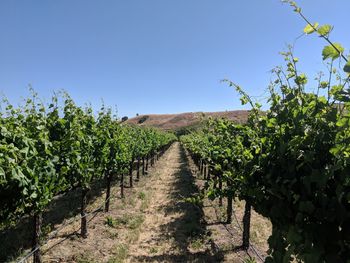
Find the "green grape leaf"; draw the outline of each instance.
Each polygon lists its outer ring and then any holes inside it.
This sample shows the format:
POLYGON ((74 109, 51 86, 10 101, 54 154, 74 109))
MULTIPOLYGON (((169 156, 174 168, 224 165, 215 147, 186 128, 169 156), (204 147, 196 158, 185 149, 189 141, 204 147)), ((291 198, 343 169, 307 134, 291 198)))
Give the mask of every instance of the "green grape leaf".
POLYGON ((242 105, 246 105, 248 103, 248 99, 244 96, 243 95, 240 99, 242 105))
POLYGON ((329 86, 329 82, 325 81, 321 81, 319 87, 323 89, 327 88, 329 86))
POLYGON ((327 24, 320 26, 317 30, 317 31, 321 36, 325 36, 330 35, 328 34, 332 31, 333 27, 331 25, 327 24))
MULTIPOLYGON (((349 121, 349 120, 348 118, 344 118, 344 117, 340 119, 336 122, 336 125, 339 127, 343 127, 348 125, 349 121)), ((336 148, 335 147, 333 151, 331 148, 331 153, 332 153, 336 150, 338 149, 336 148)))
POLYGON ((282 0, 282 2, 287 3, 289 3, 290 6, 294 8, 294 12, 300 13, 301 12, 301 8, 297 6, 296 2, 294 1, 282 0))
POLYGON ((317 29, 317 28, 319 24, 320 23, 315 22, 317 23, 312 24, 314 25, 307 24, 304 28, 304 30, 303 30, 305 34, 311 34, 316 31, 314 30, 317 29))
POLYGON ((340 57, 340 55, 344 52, 344 48, 338 43, 334 43, 334 48, 332 45, 326 46, 324 48, 322 52, 323 60, 325 60, 331 58, 333 60, 334 60, 340 57))
POLYGON ((0 169, 0 184, 4 182, 6 182, 6 175, 4 170, 1 166, 0 169))
POLYGON ((345 65, 343 69, 345 71, 343 72, 350 73, 350 59, 345 65))
POLYGON ((342 85, 333 85, 330 90, 330 95, 334 96, 335 95, 336 95, 341 92, 343 88, 342 85))

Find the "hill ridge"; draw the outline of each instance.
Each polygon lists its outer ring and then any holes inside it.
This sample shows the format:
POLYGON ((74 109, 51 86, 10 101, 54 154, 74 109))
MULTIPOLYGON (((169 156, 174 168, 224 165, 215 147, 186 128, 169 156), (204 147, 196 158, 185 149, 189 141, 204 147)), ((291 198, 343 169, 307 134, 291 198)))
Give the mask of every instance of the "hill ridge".
POLYGON ((134 124, 142 126, 150 126, 166 130, 178 130, 195 126, 199 125, 202 118, 205 117, 221 118, 222 117, 229 119, 238 123, 243 123, 247 120, 249 112, 248 110, 233 110, 229 111, 207 112, 192 112, 159 114, 144 114, 128 119, 126 123, 134 124))

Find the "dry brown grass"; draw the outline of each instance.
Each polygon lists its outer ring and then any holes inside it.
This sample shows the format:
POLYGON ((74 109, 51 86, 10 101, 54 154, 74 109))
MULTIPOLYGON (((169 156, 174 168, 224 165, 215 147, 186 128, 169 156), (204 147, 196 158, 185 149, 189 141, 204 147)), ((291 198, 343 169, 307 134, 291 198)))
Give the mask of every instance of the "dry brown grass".
POLYGON ((249 112, 245 110, 237 110, 235 111, 211 112, 194 112, 174 114, 151 114, 141 115, 130 119, 126 122, 132 124, 137 124, 143 126, 150 126, 160 128, 166 130, 176 130, 187 127, 193 126, 199 123, 203 117, 212 117, 217 118, 224 117, 238 123, 243 123, 247 120, 249 112), (145 122, 139 123, 143 118, 147 120, 143 121, 145 122))

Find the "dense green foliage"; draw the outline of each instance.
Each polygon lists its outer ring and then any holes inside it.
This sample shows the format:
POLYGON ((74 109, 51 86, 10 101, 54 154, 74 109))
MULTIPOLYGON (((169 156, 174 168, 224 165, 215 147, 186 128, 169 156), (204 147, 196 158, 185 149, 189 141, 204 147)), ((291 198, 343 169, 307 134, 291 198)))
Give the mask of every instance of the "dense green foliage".
MULTIPOLYGON (((317 33, 330 44, 322 50, 322 55, 328 66, 328 74, 320 73, 316 79, 316 88, 313 93, 307 89, 308 77, 297 70, 298 60, 292 53, 292 48, 282 54, 286 62, 286 68, 279 67, 273 70, 275 80, 270 84, 269 111, 261 113, 259 104, 253 103, 240 87, 228 80, 229 85, 235 87, 242 96, 242 102, 251 104, 252 110, 247 124, 243 126, 234 124, 226 120, 213 120, 206 130, 188 135, 181 138, 184 145, 195 157, 203 160, 210 164, 213 171, 221 174, 226 183, 226 190, 218 191, 215 187, 209 188, 209 196, 227 196, 227 192, 233 192, 236 196, 250 201, 256 211, 270 219, 273 225, 272 235, 269 239, 270 251, 266 262, 290 262, 293 258, 307 262, 350 262, 350 153, 350 106, 349 63, 340 44, 331 42, 328 37, 332 27, 328 25, 320 26, 316 23, 308 23, 304 30, 305 34, 317 33)), ((288 1, 305 20, 300 8, 292 1, 288 1)))
POLYGON ((77 106, 71 98, 66 94, 59 98, 55 96, 47 107, 38 100, 37 96, 33 91, 33 98, 27 100, 24 106, 16 108, 5 100, 0 118, 0 223, 29 213, 33 214, 41 212, 55 195, 76 187, 89 188, 92 181, 104 177, 107 173, 111 175, 119 175, 127 172, 133 159, 137 156, 141 157, 158 150, 162 147, 175 139, 175 135, 150 128, 141 128, 121 123, 112 115, 111 110, 103 107, 95 117, 90 107, 82 108, 77 106))

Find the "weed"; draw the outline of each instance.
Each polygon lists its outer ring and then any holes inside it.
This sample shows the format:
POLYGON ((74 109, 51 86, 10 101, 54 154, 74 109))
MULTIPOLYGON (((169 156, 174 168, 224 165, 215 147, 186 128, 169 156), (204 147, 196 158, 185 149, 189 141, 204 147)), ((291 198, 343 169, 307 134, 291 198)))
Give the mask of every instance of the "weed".
POLYGON ((143 215, 136 215, 136 216, 130 219, 128 223, 128 227, 131 229, 136 229, 140 227, 144 220, 144 219, 143 215))
POLYGON ((115 222, 117 226, 126 225, 128 224, 129 220, 130 220, 129 215, 124 215, 121 217, 119 217, 115 219, 115 222))
POLYGON ((87 254, 80 254, 82 255, 78 255, 75 259, 77 263, 95 263, 97 262, 93 260, 91 255, 87 254))
POLYGON ((105 225, 106 225, 110 227, 116 227, 116 222, 117 224, 116 220, 114 220, 111 216, 107 216, 105 221, 105 225))
POLYGON ((128 246, 124 244, 118 244, 113 247, 113 252, 114 256, 109 259, 107 263, 122 263, 127 258, 128 254, 128 246))
POLYGON ((126 226, 131 229, 135 229, 139 228, 142 223, 143 223, 144 219, 143 215, 135 215, 125 214, 122 216, 114 219, 110 216, 107 216, 105 222, 105 224, 111 227, 115 227, 114 228, 122 226, 126 226))
POLYGON ((114 219, 112 217, 108 216, 106 218, 105 224, 111 227, 115 227, 114 228, 124 225, 127 225, 130 219, 130 216, 128 215, 123 215, 122 217, 118 217, 114 219))
POLYGON ((139 199, 144 200, 145 200, 146 196, 146 195, 142 190, 140 193, 139 191, 138 197, 139 199))
POLYGON ((243 262, 244 263, 256 263, 256 260, 254 258, 250 257, 249 258, 245 258, 243 262))
POLYGON ((195 238, 197 239, 193 239, 190 244, 191 248, 196 249, 194 250, 198 250, 202 248, 203 248, 204 243, 203 245, 204 240, 201 238, 195 238))
POLYGON ((158 248, 156 247, 151 247, 149 251, 149 253, 153 254, 158 252, 158 248))

